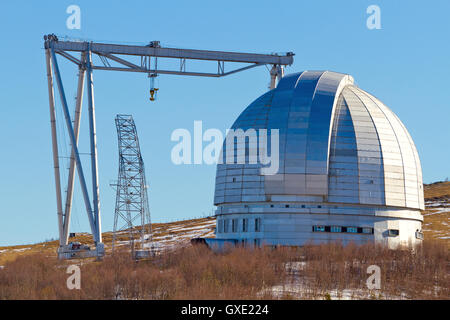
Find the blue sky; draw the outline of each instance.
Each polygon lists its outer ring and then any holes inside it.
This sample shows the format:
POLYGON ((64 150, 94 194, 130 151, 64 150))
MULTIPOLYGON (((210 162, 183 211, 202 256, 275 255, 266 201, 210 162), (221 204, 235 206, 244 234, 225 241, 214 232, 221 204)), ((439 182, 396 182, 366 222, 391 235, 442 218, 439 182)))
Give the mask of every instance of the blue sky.
MULTIPOLYGON (((450 66, 449 22, 450 2, 358 0, 338 1, 137 1, 1 1, 0 8, 1 61, 0 96, 0 136, 2 140, 0 163, 0 245, 29 243, 57 237, 57 226, 45 63, 42 36, 49 33, 90 40, 145 44, 153 40, 160 40, 162 45, 174 47, 264 53, 294 51, 294 64, 286 69, 287 73, 305 70, 324 69, 351 74, 359 86, 378 97, 396 113, 407 127, 415 142, 422 162, 424 182, 429 183, 450 176, 448 161, 450 154, 449 142, 450 96, 448 77, 450 66), (381 9, 381 30, 369 30, 366 26, 366 7, 376 3, 381 9), (81 30, 66 29, 66 7, 76 3, 81 9, 81 30)), ((117 141, 113 117, 119 113, 132 114, 137 125, 150 188, 149 192, 150 206, 153 221, 158 222, 198 217, 212 212, 215 168, 211 165, 173 165, 170 159, 170 152, 175 143, 170 140, 170 134, 177 128, 193 129, 193 120, 202 120, 204 128, 227 129, 246 106, 267 90, 269 78, 266 68, 261 67, 220 79, 162 76, 158 80, 160 89, 157 103, 148 102, 149 82, 145 75, 99 71, 94 73, 99 159, 102 223, 104 232, 112 229, 115 193, 108 183, 117 178, 117 141)), ((78 184, 76 184, 72 231, 89 231, 78 184)), ((74 104, 76 70, 74 66, 59 59, 71 111, 74 104)), ((80 134, 80 152, 89 152, 88 135, 80 134)), ((87 115, 84 111, 82 130, 88 130, 87 115)), ((85 171, 89 171, 87 159, 84 155, 85 171)))

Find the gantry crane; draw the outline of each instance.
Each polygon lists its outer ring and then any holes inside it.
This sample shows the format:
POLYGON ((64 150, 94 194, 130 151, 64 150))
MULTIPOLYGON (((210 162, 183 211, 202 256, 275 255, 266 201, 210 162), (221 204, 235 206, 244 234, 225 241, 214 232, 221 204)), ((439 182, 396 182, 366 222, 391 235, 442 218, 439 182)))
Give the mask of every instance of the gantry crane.
POLYGON ((200 50, 161 47, 159 41, 153 41, 144 46, 100 43, 83 41, 60 41, 55 34, 44 35, 44 44, 46 59, 50 113, 55 184, 59 233, 59 245, 58 254, 59 258, 88 257, 92 256, 99 257, 104 256, 104 246, 102 240, 98 176, 96 128, 93 77, 93 70, 101 70, 144 73, 148 75, 151 81, 150 94, 150 100, 155 100, 157 89, 154 85, 155 76, 161 74, 211 77, 221 77, 259 66, 270 65, 270 89, 275 88, 277 82, 283 75, 285 66, 292 64, 294 55, 291 51, 283 55, 273 54, 261 54, 200 50), (95 245, 95 250, 91 250, 84 246, 74 246, 68 243, 75 171, 77 171, 86 210, 95 245), (53 80, 56 81, 71 147, 69 171, 64 208, 62 198, 59 159, 58 141, 56 125, 55 102, 53 80), (78 148, 78 140, 85 78, 87 90, 89 125, 91 167, 92 203, 88 190, 78 148), (78 84, 75 108, 74 119, 71 118, 57 59, 57 54, 78 65, 78 84), (217 63, 217 72, 186 71, 186 64, 189 60, 212 61, 217 63), (175 59, 180 61, 179 69, 167 70, 158 68, 158 59, 175 59), (225 62, 242 63, 247 65, 240 68, 225 71, 225 62), (99 58, 101 64, 93 62, 94 55, 99 58))

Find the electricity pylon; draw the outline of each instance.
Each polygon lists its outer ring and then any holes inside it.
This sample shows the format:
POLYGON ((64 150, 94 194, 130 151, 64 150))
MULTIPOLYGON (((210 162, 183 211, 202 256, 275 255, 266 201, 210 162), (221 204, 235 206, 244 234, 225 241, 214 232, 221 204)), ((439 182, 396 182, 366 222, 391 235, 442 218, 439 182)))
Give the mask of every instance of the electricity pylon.
POLYGON ((131 250, 133 257, 138 258, 149 255, 143 244, 150 244, 152 240, 151 237, 151 223, 144 164, 141 154, 138 136, 134 121, 131 115, 117 115, 115 120, 118 137, 119 159, 119 171, 117 184, 115 184, 116 190, 116 201, 114 221, 113 240, 112 246, 113 250, 119 232, 124 231, 128 234, 131 250))

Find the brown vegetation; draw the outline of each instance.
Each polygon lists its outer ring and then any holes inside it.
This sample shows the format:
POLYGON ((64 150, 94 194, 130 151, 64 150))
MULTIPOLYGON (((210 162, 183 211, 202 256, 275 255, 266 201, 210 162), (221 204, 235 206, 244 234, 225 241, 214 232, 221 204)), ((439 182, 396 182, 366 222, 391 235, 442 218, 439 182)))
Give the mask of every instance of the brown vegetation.
POLYGON ((446 245, 436 241, 425 241, 423 245, 414 251, 402 250, 393 251, 378 245, 369 244, 361 246, 333 244, 310 246, 299 248, 256 249, 234 248, 225 253, 217 254, 202 246, 184 248, 159 256, 147 261, 133 262, 125 251, 105 258, 101 262, 81 261, 81 290, 69 290, 66 286, 67 277, 66 269, 69 264, 80 264, 80 261, 62 261, 36 254, 19 257, 14 261, 8 262, 0 272, 0 299, 251 299, 292 298, 321 299, 338 297, 350 290, 354 298, 375 298, 450 299, 449 254, 446 245), (378 265, 381 269, 381 290, 368 291, 365 284, 368 277, 366 270, 369 265, 378 265))
MULTIPOLYGON (((185 236, 185 230, 189 228, 204 226, 206 230, 212 232, 215 226, 210 223, 215 220, 214 216, 205 218, 193 219, 166 223, 152 223, 153 238, 156 242, 169 236, 177 240, 178 237, 185 236)), ((6 262, 15 260, 17 257, 22 256, 36 254, 43 254, 49 256, 56 256, 56 252, 59 245, 58 240, 52 240, 34 244, 24 245, 8 246, 0 247, 0 266, 4 265, 6 262)), ((93 246, 93 242, 92 235, 87 233, 77 233, 75 237, 69 239, 72 242, 79 242, 88 245, 93 246)), ((108 255, 111 251, 111 247, 113 235, 112 232, 106 232, 102 234, 103 241, 108 255)), ((116 236, 116 241, 129 241, 129 236, 126 229, 124 231, 116 236)), ((185 238, 180 245, 189 245, 190 238, 185 238)))
POLYGON ((436 199, 436 200, 443 197, 448 199, 450 196, 450 181, 438 181, 440 182, 436 182, 429 184, 424 184, 424 192, 425 200, 432 200, 436 199))
POLYGON ((436 239, 445 242, 450 249, 450 227, 449 229, 450 221, 450 182, 435 182, 435 183, 424 185, 424 189, 426 210, 423 211, 424 219, 422 229, 426 239, 436 239))

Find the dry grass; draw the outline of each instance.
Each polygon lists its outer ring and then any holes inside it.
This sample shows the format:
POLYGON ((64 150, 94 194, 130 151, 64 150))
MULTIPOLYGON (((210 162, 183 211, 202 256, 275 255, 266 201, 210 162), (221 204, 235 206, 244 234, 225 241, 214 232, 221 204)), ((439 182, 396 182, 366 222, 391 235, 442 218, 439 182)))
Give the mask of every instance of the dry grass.
POLYGON ((6 264, 4 269, 0 270, 0 299, 227 299, 296 298, 317 299, 330 298, 330 292, 337 292, 338 296, 347 290, 364 291, 366 297, 381 298, 450 299, 449 252, 441 242, 425 241, 423 246, 414 251, 389 250, 381 246, 369 244, 363 246, 332 244, 299 248, 257 249, 236 248, 221 254, 214 253, 202 246, 183 248, 149 260, 136 263, 131 260, 129 253, 119 252, 113 256, 108 256, 101 262, 84 262, 81 266, 81 290, 67 290, 66 285, 66 266, 77 261, 62 262, 37 254, 22 256, 6 264), (368 276, 365 269, 373 263, 381 267, 381 291, 376 293, 365 290, 365 283, 368 276), (273 290, 281 287, 285 290, 273 290))
POLYGON ((436 199, 439 198, 444 197, 449 198, 450 196, 450 181, 446 181, 444 182, 437 182, 429 184, 425 184, 424 187, 424 195, 426 200, 436 199))
POLYGON ((424 241, 423 245, 414 250, 390 250, 383 246, 370 244, 359 246, 351 244, 344 247, 338 243, 315 246, 306 246, 304 250, 306 264, 304 272, 305 276, 313 281, 312 291, 321 294, 335 290, 342 292, 346 289, 363 290, 367 279, 367 266, 376 265, 381 268, 381 292, 370 292, 372 297, 421 299, 450 298, 449 258, 450 256, 447 248, 442 242, 434 241, 424 241))
POLYGON ((424 217, 423 228, 424 234, 427 239, 436 239, 445 242, 449 248, 450 246, 450 182, 438 182, 430 184, 424 186, 424 192, 426 204, 426 209, 423 213, 424 217))
MULTIPOLYGON (((51 256, 56 257, 56 251, 59 245, 58 241, 47 241, 36 244, 0 247, 0 266, 5 264, 6 262, 15 260, 16 258, 27 255, 38 254, 43 254, 47 256, 51 256)), ((208 217, 206 218, 194 219, 179 221, 168 223, 156 223, 152 224, 153 236, 155 238, 162 238, 168 236, 176 237, 184 232, 181 230, 169 230, 174 227, 187 228, 200 226, 215 219, 214 217, 208 217)), ((92 246, 94 245, 92 235, 87 233, 77 233, 75 237, 69 239, 72 242, 78 242, 92 246)), ((106 232, 101 234, 108 254, 110 250, 112 242, 112 232, 106 232)), ((116 237, 116 241, 129 241, 129 236, 126 229, 124 232, 116 237)), ((189 244, 188 240, 185 244, 189 244)))

